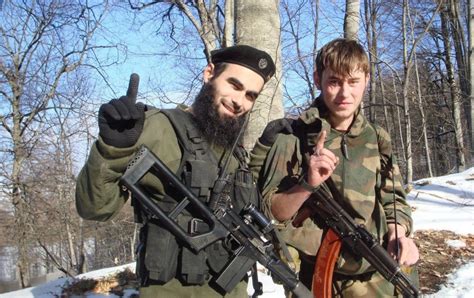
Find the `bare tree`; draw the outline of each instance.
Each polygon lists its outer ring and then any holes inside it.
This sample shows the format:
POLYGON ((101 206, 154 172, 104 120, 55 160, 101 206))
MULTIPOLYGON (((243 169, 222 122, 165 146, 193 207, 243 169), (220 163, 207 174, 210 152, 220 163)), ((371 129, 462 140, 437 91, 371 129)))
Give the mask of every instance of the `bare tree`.
POLYGON ((23 173, 26 162, 32 155, 36 146, 43 137, 43 132, 50 128, 50 124, 45 121, 45 116, 50 111, 52 100, 74 102, 75 98, 67 98, 68 88, 60 88, 86 61, 88 54, 98 48, 91 43, 94 34, 103 19, 107 4, 90 5, 78 3, 58 1, 45 1, 19 2, 9 1, 4 3, 0 23, 0 33, 1 37, 0 48, 0 94, 2 98, 0 121, 2 142, 3 176, 2 182, 14 207, 15 223, 15 236, 19 257, 17 265, 22 287, 29 286, 29 251, 31 247, 30 228, 31 216, 28 195, 23 173), (63 92, 63 97, 57 95, 59 90, 63 92))
MULTIPOLYGON (((427 124, 427 120, 425 114, 423 103, 421 87, 420 77, 418 64, 416 50, 414 53, 413 60, 416 82, 415 80, 417 95, 417 107, 419 111, 421 123, 421 131, 424 147, 426 166, 429 177, 433 177, 433 174, 431 162, 431 154, 430 145, 428 141, 427 124)), ((408 18, 410 23, 410 28, 412 28, 411 32, 411 41, 413 42, 416 40, 414 35, 414 31, 415 24, 414 26, 413 20, 410 14, 408 14, 408 18)))
POLYGON ((319 0, 315 1, 311 0, 289 1, 286 0, 281 2, 280 7, 282 18, 281 38, 282 52, 285 52, 282 56, 282 80, 289 82, 293 82, 293 84, 281 84, 284 90, 284 100, 286 107, 286 114, 295 115, 312 103, 317 94, 317 88, 314 86, 313 77, 314 60, 318 49, 319 13, 319 0), (299 86, 296 93, 291 85, 299 86))
POLYGON ((439 10, 441 5, 438 5, 435 11, 428 22, 424 27, 423 31, 411 42, 411 48, 408 47, 407 26, 407 17, 410 13, 410 8, 407 0, 404 0, 403 5, 403 18, 402 22, 403 30, 402 28, 403 36, 403 61, 404 69, 403 92, 403 97, 404 117, 406 125, 405 127, 406 145, 406 179, 409 184, 413 181, 413 165, 412 134, 411 119, 410 110, 409 85, 412 67, 413 67, 413 61, 417 45, 424 36, 431 26, 436 15, 439 10))
MULTIPOLYGON (((457 164, 456 163, 457 170, 464 170, 466 165, 464 149, 464 142, 461 116, 462 104, 455 77, 454 76, 454 67, 451 58, 451 49, 452 45, 450 41, 449 22, 449 18, 448 13, 444 5, 444 6, 440 13, 441 17, 441 27, 445 52, 445 59, 447 74, 447 78, 450 90, 452 105, 452 109, 455 135, 457 164)), ((439 2, 445 2, 443 0, 439 2)))

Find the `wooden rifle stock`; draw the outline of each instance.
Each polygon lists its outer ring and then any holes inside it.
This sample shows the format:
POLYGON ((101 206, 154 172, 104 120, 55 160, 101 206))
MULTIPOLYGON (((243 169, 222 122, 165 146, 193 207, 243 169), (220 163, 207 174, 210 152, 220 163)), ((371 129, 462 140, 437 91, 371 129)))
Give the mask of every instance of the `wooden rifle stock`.
POLYGON ((342 242, 336 233, 332 229, 328 229, 325 233, 319 250, 317 254, 313 275, 312 291, 315 297, 332 297, 332 282, 335 265, 340 253, 342 242))
POLYGON ((339 256, 342 243, 368 261, 385 279, 393 284, 397 290, 405 297, 416 297, 419 295, 418 290, 410 280, 402 271, 396 261, 391 258, 384 248, 379 244, 377 239, 361 225, 356 224, 352 217, 336 202, 342 202, 342 197, 331 178, 326 181, 329 192, 325 187, 321 187, 318 191, 312 194, 311 196, 300 209, 293 221, 294 227, 299 227, 309 217, 317 221, 319 226, 325 230, 323 239, 317 255, 315 267, 313 274, 313 283, 312 288, 314 297, 321 298, 328 298, 332 296, 333 272, 334 274, 335 264, 339 256))

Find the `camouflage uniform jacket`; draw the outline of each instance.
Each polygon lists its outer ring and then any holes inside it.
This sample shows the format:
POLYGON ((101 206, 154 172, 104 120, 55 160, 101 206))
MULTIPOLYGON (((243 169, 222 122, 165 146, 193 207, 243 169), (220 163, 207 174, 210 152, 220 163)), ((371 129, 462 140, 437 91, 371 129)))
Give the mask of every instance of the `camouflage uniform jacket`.
MULTIPOLYGON (((305 111, 299 118, 310 128, 318 127, 311 132, 306 133, 309 148, 314 148, 314 141, 321 128, 328 132, 324 146, 340 158, 339 164, 333 173, 332 178, 343 196, 346 206, 346 211, 360 224, 364 224, 370 232, 382 242, 384 235, 387 231, 387 224, 395 221, 393 214, 393 196, 395 195, 398 223, 406 227, 407 235, 411 232, 412 223, 410 207, 406 202, 398 166, 393 160, 395 180, 391 180, 391 174, 386 170, 392 156, 391 142, 388 133, 381 128, 370 124, 360 112, 347 133, 343 133, 331 128, 328 122, 319 116, 319 110, 314 107, 305 111), (342 144, 346 143, 347 153, 344 157, 342 144)), ((254 174, 259 174, 258 184, 263 196, 263 207, 266 214, 272 218, 271 209, 271 198, 274 193, 284 192, 296 184, 305 171, 303 162, 304 156, 301 152, 300 139, 293 134, 279 134, 275 142, 270 148, 257 142, 251 154, 250 166, 254 174)), ((296 228, 291 225, 291 221, 281 223, 283 235, 288 244, 295 247, 307 255, 316 255, 321 239, 322 232, 312 220, 307 218, 301 228, 296 228)), ((369 266, 367 262, 355 258, 349 253, 343 250, 338 262, 336 272, 351 275, 366 272, 369 266)))

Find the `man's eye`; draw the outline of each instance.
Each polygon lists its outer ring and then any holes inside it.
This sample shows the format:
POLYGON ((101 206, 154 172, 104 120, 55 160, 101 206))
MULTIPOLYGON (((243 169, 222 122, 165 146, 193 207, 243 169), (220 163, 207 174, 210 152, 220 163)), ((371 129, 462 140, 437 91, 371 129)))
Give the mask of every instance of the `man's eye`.
POLYGON ((239 90, 242 88, 238 85, 233 83, 231 83, 233 89, 235 90, 239 90))

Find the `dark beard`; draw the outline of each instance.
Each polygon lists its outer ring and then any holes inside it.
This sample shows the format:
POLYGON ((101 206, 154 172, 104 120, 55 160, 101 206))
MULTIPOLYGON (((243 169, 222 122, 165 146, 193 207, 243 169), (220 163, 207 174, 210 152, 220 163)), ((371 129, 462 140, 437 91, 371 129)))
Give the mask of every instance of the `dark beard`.
POLYGON ((237 138, 241 129, 245 122, 245 114, 237 118, 227 117, 221 118, 217 112, 217 108, 214 104, 214 86, 212 82, 204 84, 196 98, 192 107, 194 116, 198 126, 204 137, 209 143, 213 143, 228 149, 230 149, 237 138))

